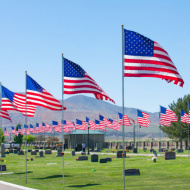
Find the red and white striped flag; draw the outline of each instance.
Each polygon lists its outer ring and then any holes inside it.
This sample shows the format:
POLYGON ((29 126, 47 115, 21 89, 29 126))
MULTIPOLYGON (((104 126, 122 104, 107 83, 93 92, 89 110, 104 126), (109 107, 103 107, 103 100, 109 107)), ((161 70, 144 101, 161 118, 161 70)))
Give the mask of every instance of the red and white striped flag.
POLYGON ((163 79, 167 81, 167 82, 171 82, 182 87, 183 87, 184 82, 182 78, 178 72, 177 69, 173 63, 167 52, 156 42, 155 42, 148 38, 136 32, 131 31, 127 30, 124 29, 124 45, 125 47, 124 52, 125 50, 124 57, 124 76, 127 77, 154 77, 163 79))
POLYGON ((138 123, 139 123, 141 127, 148 127, 150 122, 149 118, 149 114, 146 113, 139 110, 137 110, 138 114, 138 123))

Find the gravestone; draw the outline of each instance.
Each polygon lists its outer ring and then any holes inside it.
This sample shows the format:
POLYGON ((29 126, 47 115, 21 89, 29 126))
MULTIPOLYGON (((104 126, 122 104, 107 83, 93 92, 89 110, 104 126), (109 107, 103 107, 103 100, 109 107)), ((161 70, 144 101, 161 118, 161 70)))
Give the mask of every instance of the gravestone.
POLYGON ((140 170, 138 169, 128 169, 126 170, 125 171, 125 176, 129 176, 140 175, 140 170))
MULTIPOLYGON (((2 165, 2 171, 8 171, 6 169, 6 165, 2 165)), ((1 170, 1 164, 0 166, 0 172, 1 170)))
POLYGON ((1 147, 1 157, 6 157, 5 154, 4 142, 3 144, 2 142, 1 147))
POLYGON ((50 150, 45 150, 45 154, 52 154, 52 151, 50 150))
POLYGON ((30 150, 29 148, 28 152, 32 152, 31 148, 30 150))
POLYGON ((11 149, 10 148, 9 153, 13 153, 13 150, 11 149))
POLYGON ((9 154, 8 150, 7 152, 6 150, 4 154, 9 154))
POLYGON ((107 160, 107 162, 111 162, 112 160, 112 158, 108 158, 110 157, 106 158, 107 160))
POLYGON ((91 162, 98 162, 98 155, 96 154, 92 154, 91 157, 91 162))
POLYGON ((86 155, 86 152, 81 152, 81 155, 86 155))
POLYGON ((177 149, 177 153, 182 153, 183 151, 183 149, 177 149))
POLYGON ((88 156, 79 156, 78 159, 78 161, 81 161, 88 160, 88 156))
POLYGON ((37 152, 39 152, 39 150, 37 149, 34 150, 37 152))
POLYGON ((134 148, 133 151, 133 153, 137 153, 137 148, 134 148))
POLYGON ((169 160, 177 158, 176 157, 175 152, 165 152, 165 160, 169 160))
POLYGON ((57 150, 57 154, 56 157, 62 157, 62 148, 58 148, 57 150))
POLYGON ((31 155, 37 155, 37 152, 35 151, 31 151, 31 155))
POLYGON ((71 154, 73 156, 75 156, 75 151, 72 151, 71 154))
POLYGON ((24 155, 24 151, 22 150, 21 149, 18 153, 18 155, 24 155))
POLYGON ((107 159, 105 158, 103 158, 98 161, 101 163, 107 163, 107 159))
POLYGON ((39 151, 39 157, 45 157, 43 155, 43 151, 39 151))
POLYGON ((18 150, 16 149, 13 150, 14 154, 18 154, 18 150))
MULTIPOLYGON (((117 158, 123 158, 123 157, 122 154, 123 156, 123 151, 117 151, 117 158)), ((124 156, 126 159, 126 152, 124 152, 124 156)))

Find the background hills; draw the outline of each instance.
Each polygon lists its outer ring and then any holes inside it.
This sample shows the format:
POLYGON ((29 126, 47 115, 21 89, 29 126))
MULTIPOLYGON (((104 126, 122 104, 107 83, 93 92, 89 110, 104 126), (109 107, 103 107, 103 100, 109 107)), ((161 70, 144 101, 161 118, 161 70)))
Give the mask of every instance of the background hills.
MULTIPOLYGON (((82 95, 76 95, 78 96, 73 96, 69 98, 64 101, 64 106, 68 109, 64 113, 64 119, 71 121, 76 121, 76 118, 83 120, 85 120, 86 116, 92 120, 99 119, 99 113, 105 117, 117 120, 117 112, 122 112, 122 107, 108 102, 95 99, 95 98, 82 95)), ((37 123, 46 122, 50 124, 52 120, 61 121, 61 111, 52 111, 41 107, 37 107, 35 115, 33 118, 27 118, 29 124, 33 124, 37 123)), ((152 113, 145 110, 141 110, 150 114, 150 119, 151 123, 148 128, 140 128, 140 137, 160 137, 159 122, 159 113, 157 112, 152 113)), ((9 126, 16 126, 19 122, 24 125, 25 120, 24 116, 18 112, 12 111, 9 112, 13 122, 12 124, 7 120, 3 119, 3 126, 7 126, 9 132, 9 126)), ((125 113, 130 117, 136 121, 137 119, 137 108, 125 108, 125 113)), ((119 133, 113 130, 108 129, 106 133, 106 138, 116 138, 121 136, 121 128, 119 133)), ((129 127, 125 127, 126 135, 128 137, 133 137, 133 133, 134 125, 129 127)))

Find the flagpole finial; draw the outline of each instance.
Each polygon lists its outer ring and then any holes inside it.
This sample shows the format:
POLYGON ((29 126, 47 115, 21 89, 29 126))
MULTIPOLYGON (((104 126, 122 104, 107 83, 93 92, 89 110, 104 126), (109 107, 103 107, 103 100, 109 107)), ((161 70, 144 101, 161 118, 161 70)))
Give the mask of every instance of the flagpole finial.
POLYGON ((121 25, 123 29, 124 26, 125 25, 121 25))
POLYGON ((63 52, 62 55, 63 57, 63 52))

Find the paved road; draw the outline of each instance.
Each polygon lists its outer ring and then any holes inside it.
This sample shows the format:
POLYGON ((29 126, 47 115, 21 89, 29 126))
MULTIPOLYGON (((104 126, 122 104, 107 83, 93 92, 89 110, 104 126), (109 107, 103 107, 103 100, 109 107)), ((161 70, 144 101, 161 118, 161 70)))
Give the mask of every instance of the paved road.
POLYGON ((0 190, 36 190, 31 188, 21 186, 6 182, 2 181, 0 181, 0 190))

